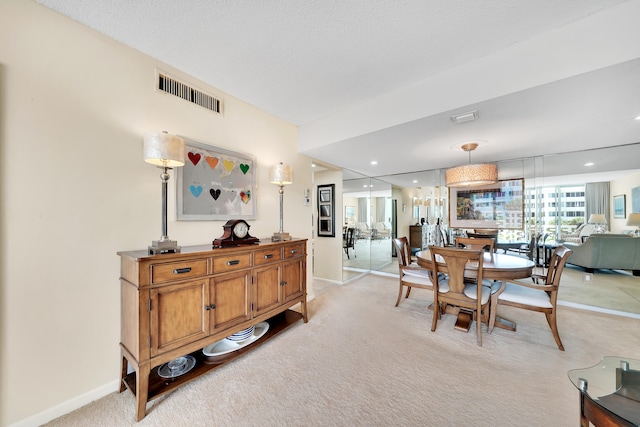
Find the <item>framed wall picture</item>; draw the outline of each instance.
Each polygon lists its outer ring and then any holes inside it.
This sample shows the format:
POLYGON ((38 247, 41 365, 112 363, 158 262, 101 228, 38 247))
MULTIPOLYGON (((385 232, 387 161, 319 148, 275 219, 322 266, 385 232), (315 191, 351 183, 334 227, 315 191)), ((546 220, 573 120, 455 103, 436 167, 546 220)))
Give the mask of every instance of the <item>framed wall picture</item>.
POLYGON ((196 142, 183 137, 185 144, 185 167, 176 168, 177 176, 177 220, 205 220, 256 219, 256 201, 255 197, 256 179, 256 160, 254 156, 196 142))
POLYGON ((335 237, 335 215, 334 194, 335 184, 331 184, 329 185, 319 185, 317 189, 318 195, 317 199, 318 201, 318 237, 335 237))
POLYGON ((493 229, 524 229, 524 179, 513 179, 511 180, 502 180, 494 184, 470 187, 449 188, 449 227, 456 228, 480 229, 484 228, 493 229))
POLYGON ((626 195, 618 195, 613 197, 613 202, 614 218, 619 218, 623 219, 626 218, 626 195))

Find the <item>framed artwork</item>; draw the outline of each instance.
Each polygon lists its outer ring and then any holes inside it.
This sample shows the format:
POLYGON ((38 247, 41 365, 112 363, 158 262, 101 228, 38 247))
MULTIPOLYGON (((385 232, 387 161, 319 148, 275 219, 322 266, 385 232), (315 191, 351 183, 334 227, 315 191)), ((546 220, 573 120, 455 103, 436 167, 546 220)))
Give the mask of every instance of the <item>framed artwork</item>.
POLYGON ((345 209, 345 217, 344 219, 345 223, 346 223, 352 219, 350 218, 355 218, 355 207, 351 206, 346 206, 345 209))
POLYGON ((635 187, 631 189, 632 203, 632 212, 637 213, 635 212, 640 212, 640 187, 635 187))
POLYGON ((177 169, 177 220, 209 220, 256 219, 256 201, 255 197, 256 179, 256 160, 254 156, 196 142, 183 137, 185 144, 185 165, 177 169))
POLYGON ((626 218, 626 195, 616 195, 618 196, 613 196, 614 219, 615 218, 622 218, 622 219, 626 218))
POLYGON ((329 185, 319 185, 317 189, 318 193, 318 237, 335 237, 335 217, 334 194, 335 184, 331 184, 329 185))
POLYGON ((524 229, 524 179, 513 179, 511 180, 502 180, 490 185, 469 187, 449 188, 449 224, 451 228, 524 229))

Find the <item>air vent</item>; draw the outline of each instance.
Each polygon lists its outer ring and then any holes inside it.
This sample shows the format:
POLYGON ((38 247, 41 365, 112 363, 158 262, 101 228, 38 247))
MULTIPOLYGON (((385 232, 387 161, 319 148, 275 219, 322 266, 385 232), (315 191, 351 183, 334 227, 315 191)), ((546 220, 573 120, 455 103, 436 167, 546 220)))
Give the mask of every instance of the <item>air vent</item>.
POLYGON ((184 83, 174 79, 162 73, 158 73, 157 83, 158 83, 157 89, 161 91, 181 98, 189 102, 200 106, 206 109, 214 112, 220 114, 222 113, 222 100, 198 90, 184 83))
POLYGON ((479 116, 478 112, 479 111, 476 110, 472 111, 456 115, 450 117, 453 122, 458 124, 470 121, 477 120, 479 116))

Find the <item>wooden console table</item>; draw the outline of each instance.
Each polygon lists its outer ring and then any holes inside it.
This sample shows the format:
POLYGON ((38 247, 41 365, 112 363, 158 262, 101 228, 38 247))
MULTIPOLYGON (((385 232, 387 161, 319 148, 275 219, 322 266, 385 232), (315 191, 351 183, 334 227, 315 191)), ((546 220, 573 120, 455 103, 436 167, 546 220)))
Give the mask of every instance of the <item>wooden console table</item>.
POLYGON ((118 252, 121 259, 121 346, 122 362, 120 393, 129 388, 136 397, 136 421, 145 417, 147 402, 222 366, 265 342, 302 318, 307 323, 306 284, 306 238, 281 242, 269 242, 248 246, 214 249, 209 246, 183 247, 181 253, 150 255, 145 251, 118 252), (265 336, 248 346, 212 360, 202 353, 203 348, 262 321, 269 322, 269 329, 265 336), (195 367, 183 375, 169 379, 160 376, 157 369, 165 363, 185 355, 192 355, 196 361, 195 367), (289 309, 300 302, 301 313, 289 309))

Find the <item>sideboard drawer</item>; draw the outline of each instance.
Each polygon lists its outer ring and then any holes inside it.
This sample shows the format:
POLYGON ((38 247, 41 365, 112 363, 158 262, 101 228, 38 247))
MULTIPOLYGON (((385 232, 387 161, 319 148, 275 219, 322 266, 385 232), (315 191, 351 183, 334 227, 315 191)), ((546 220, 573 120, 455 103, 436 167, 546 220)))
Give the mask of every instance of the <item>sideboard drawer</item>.
POLYGON ((268 250, 260 251, 256 251, 254 254, 254 265, 258 266, 281 260, 281 248, 277 247, 278 248, 273 248, 268 250))
POLYGON ((213 273, 215 274, 247 268, 251 267, 251 255, 250 251, 245 253, 239 253, 232 255, 223 256, 215 257, 213 260, 213 273))
POLYGON ((304 242, 299 244, 295 244, 287 245, 283 247, 283 257, 284 259, 288 259, 301 256, 304 256, 305 252, 305 246, 304 242))
POLYGON ((151 264, 151 283, 154 284, 170 281, 174 281, 207 275, 207 263, 206 259, 201 259, 197 260, 187 260, 179 262, 151 264))

